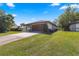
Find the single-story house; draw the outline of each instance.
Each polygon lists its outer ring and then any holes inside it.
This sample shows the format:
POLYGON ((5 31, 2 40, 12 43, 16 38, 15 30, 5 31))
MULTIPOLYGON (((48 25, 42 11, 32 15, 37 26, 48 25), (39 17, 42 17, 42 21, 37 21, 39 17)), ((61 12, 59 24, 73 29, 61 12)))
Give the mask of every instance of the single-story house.
POLYGON ((14 25, 10 28, 17 28, 19 26, 15 24, 12 24, 14 25))
POLYGON ((79 22, 78 21, 76 22, 70 23, 69 27, 70 31, 79 31, 79 22))
POLYGON ((49 21, 38 21, 36 22, 35 22, 23 25, 22 27, 22 31, 27 32, 52 32, 57 30, 57 26, 51 22, 49 21))

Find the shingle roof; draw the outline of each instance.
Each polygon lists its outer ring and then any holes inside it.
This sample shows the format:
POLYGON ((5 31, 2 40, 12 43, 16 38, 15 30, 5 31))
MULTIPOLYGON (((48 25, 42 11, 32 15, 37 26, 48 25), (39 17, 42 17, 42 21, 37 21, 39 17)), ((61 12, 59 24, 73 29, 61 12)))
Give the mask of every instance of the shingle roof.
POLYGON ((56 26, 56 25, 49 21, 37 21, 35 22, 34 22, 26 24, 26 25, 37 24, 43 23, 43 24, 47 23, 51 23, 52 25, 56 26))

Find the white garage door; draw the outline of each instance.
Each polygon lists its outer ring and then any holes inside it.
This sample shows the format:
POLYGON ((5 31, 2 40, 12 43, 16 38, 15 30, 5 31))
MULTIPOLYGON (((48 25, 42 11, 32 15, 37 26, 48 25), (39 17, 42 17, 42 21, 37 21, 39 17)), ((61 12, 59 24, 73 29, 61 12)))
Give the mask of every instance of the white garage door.
POLYGON ((79 31, 79 24, 76 24, 76 31, 79 31))

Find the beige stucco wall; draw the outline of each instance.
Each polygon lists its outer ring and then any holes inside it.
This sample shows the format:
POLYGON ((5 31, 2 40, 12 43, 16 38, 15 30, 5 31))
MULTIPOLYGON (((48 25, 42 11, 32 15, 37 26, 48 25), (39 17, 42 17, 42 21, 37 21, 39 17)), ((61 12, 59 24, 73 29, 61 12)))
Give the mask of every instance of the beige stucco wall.
POLYGON ((25 32, 26 32, 26 26, 22 26, 22 31, 25 32))
POLYGON ((79 31, 79 23, 77 23, 76 26, 76 31, 79 31))
POLYGON ((47 23, 48 27, 48 29, 55 30, 56 28, 57 27, 49 23, 47 23))
POLYGON ((69 29, 72 31, 79 31, 79 23, 75 24, 70 25, 69 29))
POLYGON ((29 32, 31 30, 31 26, 22 26, 22 31, 25 32, 29 32))

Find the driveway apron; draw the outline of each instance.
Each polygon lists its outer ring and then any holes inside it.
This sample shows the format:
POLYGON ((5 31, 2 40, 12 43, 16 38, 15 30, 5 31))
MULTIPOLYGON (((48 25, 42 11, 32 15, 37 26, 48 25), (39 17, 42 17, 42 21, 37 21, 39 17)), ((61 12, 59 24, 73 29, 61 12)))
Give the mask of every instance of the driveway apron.
POLYGON ((20 40, 24 38, 30 37, 30 36, 38 34, 39 33, 35 33, 23 32, 24 33, 14 34, 13 34, 5 36, 1 36, 0 39, 0 45, 2 45, 15 41, 20 40))

